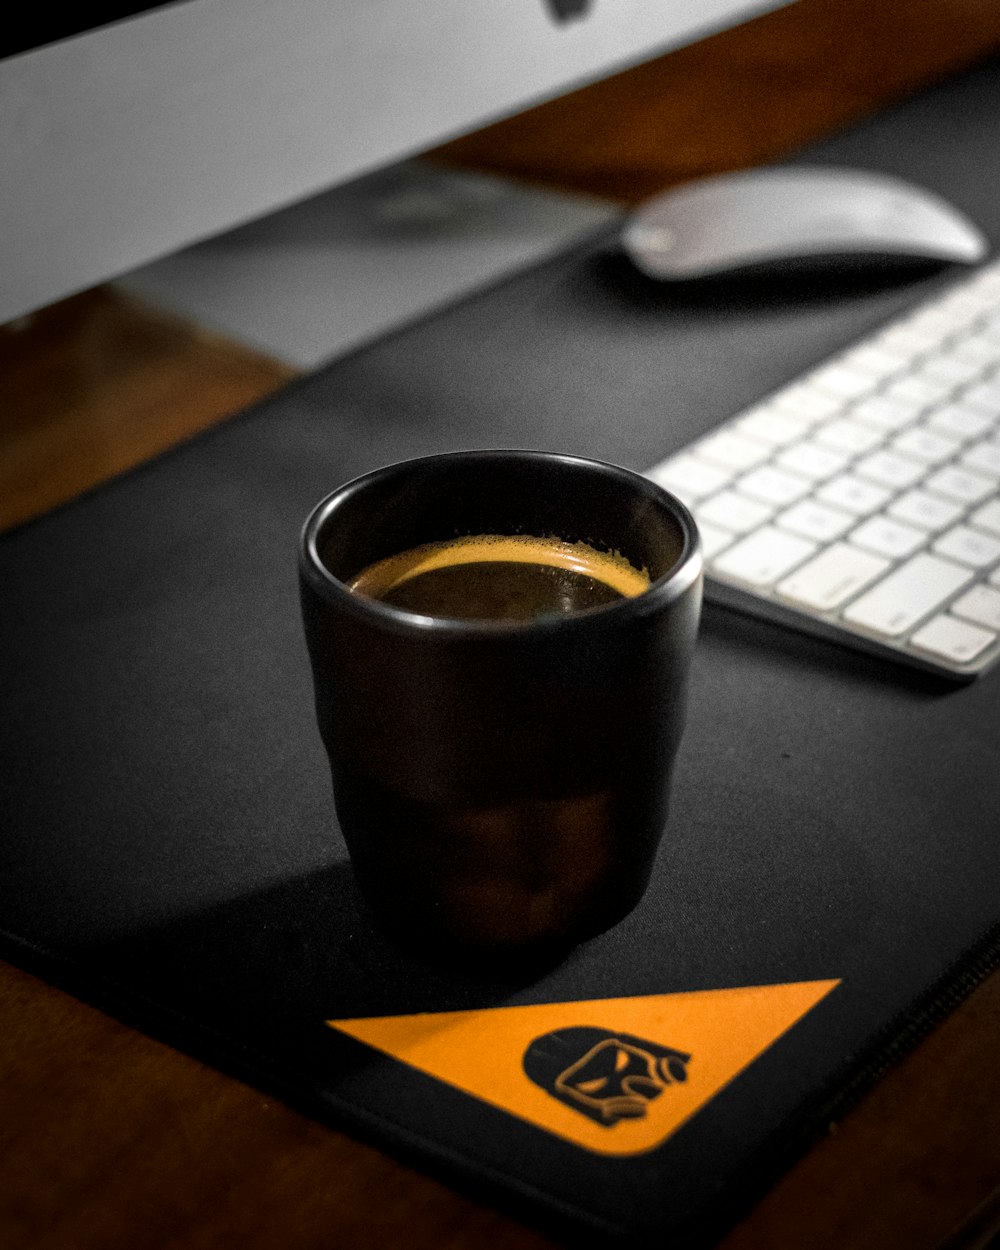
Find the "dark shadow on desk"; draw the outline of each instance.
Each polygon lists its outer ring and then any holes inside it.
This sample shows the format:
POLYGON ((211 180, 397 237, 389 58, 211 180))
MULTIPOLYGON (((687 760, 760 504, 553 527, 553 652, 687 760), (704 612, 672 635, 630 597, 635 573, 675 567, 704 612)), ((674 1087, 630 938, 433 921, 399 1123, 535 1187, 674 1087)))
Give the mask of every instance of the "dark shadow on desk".
POLYGON ((826 258, 683 281, 659 281, 640 272, 620 247, 611 242, 593 256, 587 267, 588 277, 611 303, 627 301, 631 306, 658 312, 675 311, 686 316, 726 316, 752 314, 763 309, 801 309, 814 305, 829 305, 860 300, 881 294, 906 294, 909 288, 921 285, 921 295, 926 294, 926 282, 938 274, 961 272, 955 266, 921 259, 882 259, 826 258))
POLYGON ((474 1009, 500 1004, 514 992, 544 974, 545 968, 521 968, 506 972, 444 966, 405 949, 375 925, 357 888, 350 865, 344 862, 176 919, 162 925, 90 945, 78 953, 85 964, 133 990, 142 986, 149 998, 233 1036, 262 1034, 279 1047, 334 1015, 340 1018, 474 1009))

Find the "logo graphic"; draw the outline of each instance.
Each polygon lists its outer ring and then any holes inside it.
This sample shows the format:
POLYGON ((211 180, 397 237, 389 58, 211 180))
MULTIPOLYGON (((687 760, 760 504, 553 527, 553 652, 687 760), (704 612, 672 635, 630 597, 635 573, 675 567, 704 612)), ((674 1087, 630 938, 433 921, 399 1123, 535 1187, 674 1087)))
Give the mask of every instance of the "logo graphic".
POLYGON ((523 1058, 524 1069, 529 1078, 556 1098, 601 1125, 610 1127, 625 1119, 636 1119, 646 1116, 649 1102, 659 1097, 670 1084, 686 1081, 690 1055, 649 1041, 592 1027, 575 1027, 549 1032, 531 1043, 523 1058))
POLYGON ((495 1007, 473 1010, 326 1021, 329 1026, 423 1073, 586 1150, 605 1155, 624 1156, 650 1151, 664 1142, 835 988, 836 979, 669 994, 495 1007))
POLYGON ((578 20, 586 16, 591 0, 547 0, 547 6, 553 19, 557 22, 567 22, 573 20, 578 20))

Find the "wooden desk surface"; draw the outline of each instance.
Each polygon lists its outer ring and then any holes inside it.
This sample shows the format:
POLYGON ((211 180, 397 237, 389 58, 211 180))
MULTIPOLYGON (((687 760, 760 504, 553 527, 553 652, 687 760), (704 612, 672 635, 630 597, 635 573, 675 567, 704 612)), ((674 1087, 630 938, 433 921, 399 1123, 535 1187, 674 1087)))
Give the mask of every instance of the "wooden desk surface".
MULTIPOLYGON (((325 1247, 347 1250, 551 1250, 559 1243, 124 1026, 13 967, 0 966, 0 1246, 14 1250, 325 1247)), ((1000 48, 1000 6, 993 0, 800 0, 796 5, 442 148, 439 159, 632 201, 687 177, 770 160, 1000 48)), ((1000 972, 984 982, 801 1161, 722 1242, 723 1250, 969 1250, 986 1246, 997 1205, 987 1200, 1000 1181, 1000 972)), ((102 288, 0 330, 0 374, 6 399, 0 419, 0 527, 34 516, 250 403, 288 380, 290 368, 102 288)))

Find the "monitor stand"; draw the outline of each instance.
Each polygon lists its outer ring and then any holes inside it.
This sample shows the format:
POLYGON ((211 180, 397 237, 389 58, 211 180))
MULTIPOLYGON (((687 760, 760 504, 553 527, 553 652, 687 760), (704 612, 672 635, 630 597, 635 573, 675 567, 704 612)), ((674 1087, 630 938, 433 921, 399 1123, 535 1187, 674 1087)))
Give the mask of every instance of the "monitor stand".
POLYGON ((622 211, 614 204, 583 196, 535 188, 506 179, 450 169, 422 160, 410 160, 341 186, 132 271, 115 283, 122 289, 261 350, 293 366, 308 369, 489 282, 535 262, 614 219, 622 211))

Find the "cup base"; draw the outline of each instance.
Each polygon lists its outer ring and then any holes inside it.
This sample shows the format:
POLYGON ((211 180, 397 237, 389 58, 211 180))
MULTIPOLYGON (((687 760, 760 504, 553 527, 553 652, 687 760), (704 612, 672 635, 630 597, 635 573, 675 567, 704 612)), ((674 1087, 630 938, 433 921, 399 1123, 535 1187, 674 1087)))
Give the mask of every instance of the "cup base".
POLYGON ((447 809, 403 798, 368 780, 340 775, 336 788, 336 806, 346 835, 356 882, 377 924, 408 948, 418 949, 433 961, 455 966, 557 964, 577 945, 606 932, 631 912, 646 892, 666 817, 662 808, 652 812, 591 795, 482 808, 447 809))

